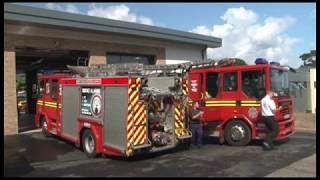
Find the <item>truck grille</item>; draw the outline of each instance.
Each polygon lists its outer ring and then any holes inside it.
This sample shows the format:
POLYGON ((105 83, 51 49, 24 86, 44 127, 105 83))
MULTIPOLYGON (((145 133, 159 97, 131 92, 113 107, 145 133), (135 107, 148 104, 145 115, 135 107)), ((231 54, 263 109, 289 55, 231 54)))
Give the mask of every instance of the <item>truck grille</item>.
POLYGON ((285 107, 290 105, 290 101, 280 101, 279 104, 279 106, 281 106, 285 107))

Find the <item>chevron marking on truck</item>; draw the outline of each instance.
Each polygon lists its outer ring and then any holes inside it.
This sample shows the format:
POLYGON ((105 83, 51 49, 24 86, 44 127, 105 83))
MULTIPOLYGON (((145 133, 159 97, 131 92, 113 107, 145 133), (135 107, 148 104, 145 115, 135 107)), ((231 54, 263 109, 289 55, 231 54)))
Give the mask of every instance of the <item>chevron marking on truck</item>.
POLYGON ((141 102, 140 101, 136 107, 135 105, 136 111, 138 113, 135 113, 134 120, 135 131, 134 132, 134 145, 143 144, 145 143, 147 133, 146 124, 146 116, 145 105, 141 102))
POLYGON ((142 81, 138 77, 135 81, 129 80, 129 85, 128 94, 129 98, 128 107, 128 112, 127 133, 127 150, 128 150, 132 149, 131 144, 134 145, 141 144, 145 143, 147 131, 146 128, 146 115, 145 108, 144 104, 139 102, 139 90, 140 82, 142 81))
POLYGON ((179 104, 177 104, 177 106, 175 108, 175 130, 176 128, 175 133, 178 136, 184 135, 184 133, 183 129, 185 128, 183 123, 182 120, 182 116, 181 111, 179 107, 179 104))
POLYGON ((183 95, 187 96, 188 94, 188 82, 189 81, 185 80, 183 82, 182 88, 183 86, 182 90, 183 88, 183 95))

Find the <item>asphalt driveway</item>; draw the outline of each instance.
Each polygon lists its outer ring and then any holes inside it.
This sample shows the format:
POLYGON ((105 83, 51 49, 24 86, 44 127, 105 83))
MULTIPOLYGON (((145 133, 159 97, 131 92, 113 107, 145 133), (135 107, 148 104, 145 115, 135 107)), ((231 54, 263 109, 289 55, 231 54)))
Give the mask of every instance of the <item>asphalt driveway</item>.
POLYGON ((103 176, 126 177, 130 176, 139 177, 147 176, 158 177, 197 177, 257 177, 266 176, 276 171, 302 159, 310 156, 316 153, 316 133, 298 132, 287 141, 277 143, 276 150, 272 151, 264 151, 258 140, 245 147, 234 147, 226 145, 219 145, 216 139, 211 138, 205 139, 206 145, 201 149, 184 150, 180 148, 164 152, 127 159, 105 156, 94 159, 87 158, 85 154, 71 143, 69 143, 57 137, 45 138, 39 131, 34 133, 22 134, 11 136, 5 136, 4 159, 4 176, 23 176, 27 177, 50 176, 69 177, 86 176, 103 176))

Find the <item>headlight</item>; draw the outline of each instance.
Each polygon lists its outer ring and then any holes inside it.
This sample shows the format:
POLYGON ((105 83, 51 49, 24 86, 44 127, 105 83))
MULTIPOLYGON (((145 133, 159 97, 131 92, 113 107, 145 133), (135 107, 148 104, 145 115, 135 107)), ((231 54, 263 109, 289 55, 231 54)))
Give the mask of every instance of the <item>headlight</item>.
POLYGON ((278 97, 278 94, 276 93, 273 94, 275 95, 273 96, 278 97))
POLYGON ((289 119, 290 118, 290 114, 285 114, 284 116, 283 114, 283 119, 289 119))

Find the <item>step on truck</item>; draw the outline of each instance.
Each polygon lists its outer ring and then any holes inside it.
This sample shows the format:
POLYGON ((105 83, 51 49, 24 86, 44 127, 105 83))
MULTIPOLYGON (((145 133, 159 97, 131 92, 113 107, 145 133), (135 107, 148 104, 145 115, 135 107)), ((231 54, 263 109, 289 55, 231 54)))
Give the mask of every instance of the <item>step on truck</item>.
POLYGON ((130 65, 111 65, 84 67, 74 66, 68 66, 70 73, 60 73, 42 74, 38 76, 38 96, 37 100, 35 122, 36 126, 41 127, 44 135, 47 136, 55 135, 72 142, 83 149, 86 154, 90 157, 95 157, 100 154, 129 157, 138 154, 157 152, 173 148, 181 144, 190 144, 191 133, 188 129, 188 124, 186 114, 188 103, 188 98, 185 93, 187 86, 183 85, 182 77, 185 71, 179 70, 180 66, 175 65, 167 66, 150 66, 134 65, 130 65))
POLYGON ((230 145, 247 145, 252 139, 262 139, 265 135, 265 124, 262 122, 260 101, 265 95, 267 90, 271 90, 275 92, 273 99, 277 107, 282 105, 283 109, 275 114, 275 118, 279 125, 279 133, 275 140, 284 139, 292 135, 295 129, 295 119, 293 115, 293 104, 289 93, 288 70, 295 72, 295 70, 287 66, 282 66, 278 63, 272 62, 270 63, 266 60, 262 58, 257 58, 254 65, 247 65, 235 66, 235 59, 225 59, 218 62, 199 63, 190 66, 187 80, 190 108, 192 101, 200 101, 202 105, 201 109, 204 111, 203 119, 205 123, 203 127, 205 136, 218 137, 221 143, 226 142, 230 145))

